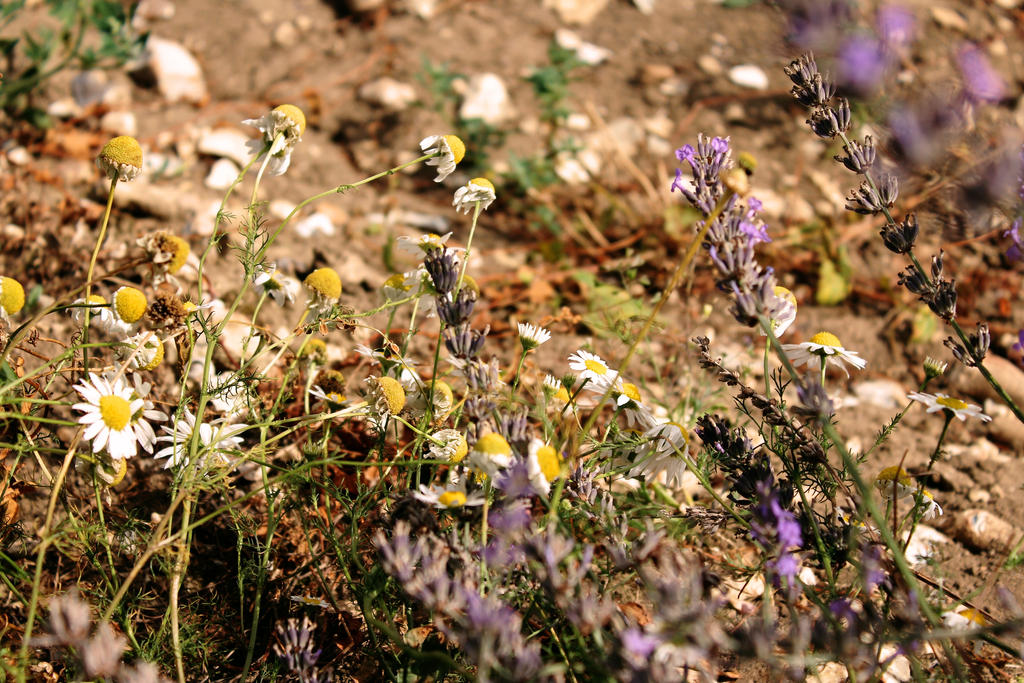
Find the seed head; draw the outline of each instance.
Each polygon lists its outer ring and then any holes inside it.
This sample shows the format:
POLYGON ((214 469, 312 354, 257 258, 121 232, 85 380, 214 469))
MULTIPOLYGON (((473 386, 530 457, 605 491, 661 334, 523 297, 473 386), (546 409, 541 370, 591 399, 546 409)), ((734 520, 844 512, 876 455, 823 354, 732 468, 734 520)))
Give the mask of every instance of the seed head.
POLYGON ((404 407, 406 402, 405 390, 399 381, 393 378, 385 376, 374 378, 369 378, 374 388, 377 400, 377 406, 391 415, 396 415, 400 413, 404 407))

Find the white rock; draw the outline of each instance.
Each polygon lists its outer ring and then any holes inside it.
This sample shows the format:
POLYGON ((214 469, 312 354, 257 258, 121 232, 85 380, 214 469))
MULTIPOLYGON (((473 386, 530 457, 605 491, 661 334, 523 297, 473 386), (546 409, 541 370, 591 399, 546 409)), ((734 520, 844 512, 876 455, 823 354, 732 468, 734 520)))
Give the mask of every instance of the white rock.
POLYGON ((612 52, 595 44, 584 41, 577 33, 565 28, 561 28, 555 31, 555 41, 560 47, 574 52, 578 60, 587 65, 595 66, 605 61, 611 56, 612 52))
POLYGON ((968 27, 968 22, 961 14, 951 8, 941 7, 933 7, 931 11, 932 18, 936 23, 942 27, 958 31, 966 31, 968 27))
POLYGON ((608 4, 609 0, 543 0, 543 7, 554 10, 562 21, 567 23, 582 24, 590 23, 608 4))
POLYGON ((201 236, 209 236, 213 231, 216 218, 221 203, 221 199, 213 199, 199 207, 199 208, 193 215, 185 228, 185 235, 193 234, 201 236))
POLYGON ((437 8, 437 0, 404 0, 400 6, 405 11, 422 19, 431 19, 436 14, 437 8))
POLYGON ((589 181, 591 177, 581 162, 574 156, 568 153, 560 153, 555 162, 554 168, 556 175, 566 183, 570 185, 579 185, 589 181))
POLYGON ((230 159, 240 166, 244 166, 250 159, 250 154, 246 144, 250 138, 240 130, 233 128, 221 127, 201 133, 198 140, 197 147, 198 152, 212 156, 230 159))
POLYGON ((935 554, 935 546, 951 542, 949 537, 931 527, 922 524, 917 527, 906 548, 906 556, 912 565, 919 565, 924 563, 935 554))
POLYGON ((201 67, 193 55, 182 44, 151 35, 148 39, 144 55, 144 62, 155 78, 157 89, 168 102, 177 102, 182 101, 199 103, 205 100, 208 94, 201 67))
POLYGON ((968 492, 968 500, 972 503, 979 505, 989 503, 992 497, 988 491, 984 489, 974 488, 968 492))
POLYGON ((674 120, 663 112, 658 112, 656 115, 643 119, 642 123, 644 130, 650 134, 664 138, 670 138, 673 134, 676 125, 674 120))
POLYGON ((768 88, 769 82, 768 76, 759 66, 748 64, 733 67, 729 71, 729 79, 735 84, 746 88, 758 90, 764 90, 768 88))
POLYGON ((162 177, 168 177, 180 175, 184 169, 184 163, 182 159, 175 155, 171 155, 158 152, 147 152, 143 158, 143 174, 151 180, 156 180, 162 177))
POLYGON ((239 172, 239 168, 231 159, 221 158, 214 162, 203 183, 208 187, 217 190, 226 190, 234 181, 237 177, 239 172))
POLYGON ((582 131, 589 130, 591 126, 590 117, 585 114, 575 112, 570 114, 566 119, 565 125, 568 130, 582 131))
POLYGON ((699 57, 697 61, 698 67, 705 73, 711 76, 718 76, 724 73, 724 67, 718 59, 709 54, 704 54, 699 57))
POLYGON ((879 662, 884 665, 884 672, 882 676, 883 683, 902 683, 913 680, 910 661, 906 656, 902 654, 892 645, 884 645, 880 648, 879 655, 879 662))
POLYGON ((66 119, 75 117, 81 115, 83 110, 75 101, 73 97, 65 97, 54 101, 48 105, 46 110, 48 115, 53 118, 60 119, 66 119))
POLYGON ((307 238, 311 238, 321 234, 329 237, 335 235, 335 226, 329 215, 323 212, 317 212, 294 224, 294 231, 302 237, 307 238))
POLYGON ((120 111, 109 111, 99 120, 100 128, 104 131, 119 135, 136 136, 138 128, 136 116, 132 112, 120 111))
POLYGON ((412 85, 387 77, 383 77, 366 83, 358 90, 358 96, 363 100, 371 104, 378 105, 394 111, 400 111, 407 108, 418 99, 416 91, 412 85))
POLYGON ((511 118, 514 112, 507 88, 500 77, 492 73, 476 74, 470 78, 459 113, 461 119, 481 119, 486 123, 497 125, 511 118))
POLYGON ((663 95, 671 97, 685 95, 689 89, 689 83, 681 77, 673 76, 662 81, 658 86, 658 91, 663 95))
POLYGON ((32 156, 24 146, 16 146, 9 150, 6 155, 9 162, 16 166, 24 166, 31 162, 32 156))
POLYGON ((1021 537, 1021 532, 1009 522, 983 509, 970 509, 959 512, 954 519, 954 532, 959 540, 969 546, 983 550, 991 550, 1002 553, 1008 551, 1013 548, 1021 537))
POLYGON ((275 45, 283 47, 289 47, 295 45, 299 38, 299 33, 295 25, 291 21, 286 21, 275 28, 272 34, 272 40, 275 45))
POLYGON ((386 0, 348 0, 348 5, 350 10, 357 13, 374 11, 384 6, 386 0))
POLYGON ((902 385, 892 380, 881 379, 858 382, 852 388, 853 392, 860 401, 886 409, 901 409, 907 402, 907 393, 902 385))
POLYGON ((675 149, 672 143, 662 137, 652 134, 648 134, 645 142, 647 150, 653 157, 670 157, 675 149))
POLYGON ((313 20, 307 15, 302 14, 296 17, 294 21, 296 26, 299 30, 304 32, 310 30, 313 26, 313 20))
POLYGON ((77 105, 83 108, 103 102, 105 96, 112 86, 108 75, 104 72, 96 70, 87 70, 78 74, 72 79, 70 88, 72 97, 77 105))
POLYGON ((634 4, 641 13, 647 15, 653 14, 656 0, 633 0, 634 4))
POLYGON ((807 678, 807 683, 843 683, 848 680, 848 671, 844 664, 837 662, 828 662, 818 667, 817 673, 811 673, 807 678))
POLYGON ((995 4, 1001 8, 1010 10, 1011 9, 1015 9, 1021 5, 1022 0, 995 0, 995 4))

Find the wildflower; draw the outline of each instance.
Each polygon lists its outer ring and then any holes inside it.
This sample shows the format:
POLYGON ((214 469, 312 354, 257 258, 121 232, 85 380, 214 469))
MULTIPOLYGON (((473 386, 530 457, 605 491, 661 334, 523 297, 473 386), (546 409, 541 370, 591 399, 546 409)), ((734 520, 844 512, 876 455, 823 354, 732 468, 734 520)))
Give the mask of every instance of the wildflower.
POLYGON ((1021 234, 1022 218, 1018 217, 1013 222, 1010 228, 1003 233, 1003 237, 1009 238, 1012 243, 1007 249, 1005 254, 1008 261, 1013 262, 1020 260, 1024 257, 1024 239, 1021 234))
POLYGON ((460 463, 468 453, 468 445, 465 435, 460 431, 453 429, 443 429, 432 433, 429 450, 430 456, 435 459, 446 460, 452 463, 460 463))
POLYGON ((494 477, 500 470, 509 466, 512 459, 512 450, 507 440, 500 434, 496 432, 490 432, 480 437, 474 445, 468 460, 470 466, 486 476, 494 477))
POLYGON ((283 659, 289 671, 298 674, 298 680, 307 681, 319 680, 319 673, 315 666, 322 650, 316 649, 313 640, 313 632, 317 625, 304 615, 300 625, 297 619, 291 618, 287 620, 287 626, 278 624, 275 629, 277 641, 273 646, 274 654, 283 659))
POLYGON ((568 404, 571 398, 565 384, 560 380, 551 375, 545 375, 543 382, 543 390, 546 396, 557 400, 563 404, 568 404))
POLYGON ((111 329, 115 322, 114 314, 112 312, 105 299, 101 295, 92 294, 88 298, 78 299, 72 305, 71 316, 78 324, 84 324, 87 309, 90 317, 90 322, 98 322, 103 329, 111 329))
POLYGON ((991 421, 991 417, 982 413, 980 407, 942 393, 932 394, 921 392, 908 393, 909 399, 923 403, 927 408, 927 413, 942 411, 950 419, 954 417, 965 422, 967 417, 977 417, 985 422, 991 421))
POLYGON ((309 338, 301 348, 299 353, 299 357, 308 361, 313 366, 320 366, 326 364, 328 359, 326 342, 322 339, 316 338, 309 338))
POLYGON ((663 424, 657 424, 646 430, 643 434, 645 441, 639 450, 633 466, 629 473, 631 477, 643 476, 649 480, 653 480, 664 472, 666 484, 670 486, 682 485, 687 468, 689 441, 689 435, 685 427, 677 422, 668 422, 663 424))
POLYGON ((456 190, 453 202, 456 212, 468 213, 479 205, 480 210, 486 210, 496 198, 494 185, 487 179, 478 177, 470 180, 466 185, 456 190))
POLYGON ((527 462, 530 482, 538 493, 547 496, 550 491, 551 482, 562 475, 563 460, 557 450, 552 446, 534 438, 529 444, 527 462))
POLYGON ((225 464, 229 463, 228 454, 239 450, 243 440, 239 435, 250 427, 246 424, 228 424, 226 420, 222 419, 197 424, 196 416, 186 408, 183 417, 175 422, 173 428, 165 426, 161 428, 166 434, 157 437, 157 441, 165 442, 171 444, 155 453, 154 457, 158 459, 167 457, 168 461, 164 464, 165 469, 178 466, 188 462, 194 432, 198 429, 198 446, 196 454, 204 460, 211 457, 215 457, 225 464))
POLYGON ((328 391, 318 385, 312 387, 309 392, 311 396, 317 398, 323 402, 328 406, 332 408, 342 406, 347 400, 344 394, 337 391, 328 391))
POLYGON ((902 498, 913 495, 916 490, 908 473, 900 466, 889 466, 879 472, 874 481, 874 486, 885 499, 902 498))
POLYGON ((950 610, 942 614, 942 619, 944 626, 951 629, 962 630, 969 630, 973 628, 985 627, 989 625, 983 614, 979 610, 972 608, 961 608, 957 610, 950 610))
POLYGON ((374 408, 376 415, 376 422, 378 426, 382 425, 387 417, 400 414, 406 403, 406 393, 401 383, 392 377, 381 376, 379 377, 368 377, 365 381, 370 385, 370 398, 369 402, 374 408))
POLYGON ((551 332, 544 328, 527 323, 520 323, 517 325, 520 343, 524 351, 527 352, 537 348, 551 338, 551 332))
MULTIPOLYGON (((795 320, 797 311, 797 301, 794 294, 788 289, 784 287, 776 285, 773 291, 778 303, 769 317, 772 327, 772 332, 776 337, 780 337, 785 333, 795 320)), ((761 336, 766 336, 765 330, 760 330, 761 336)))
POLYGON ((184 266, 190 253, 189 244, 182 238, 164 231, 160 231, 143 237, 138 240, 137 244, 143 248, 151 258, 152 263, 160 268, 161 272, 166 275, 174 275, 184 266))
POLYGON ((25 302, 25 294, 22 285, 17 280, 5 276, 0 278, 0 315, 5 321, 9 319, 8 316, 13 315, 21 311, 25 302))
POLYGON ((176 294, 164 290, 157 292, 147 310, 147 317, 154 326, 173 329, 182 327, 189 312, 185 304, 176 294))
MULTIPOLYGON (((948 368, 948 363, 933 358, 929 356, 925 360, 923 365, 927 379, 933 379, 945 373, 948 368)), ((1024 336, 1022 336, 1022 340, 1024 340, 1024 336)))
POLYGON ((942 509, 934 498, 933 494, 928 489, 921 489, 919 499, 917 504, 921 510, 921 519, 925 520, 929 520, 935 517, 943 514, 942 509))
POLYGON ((150 422, 165 422, 168 418, 167 414, 160 410, 156 410, 153 401, 149 400, 148 396, 152 388, 152 384, 143 381, 140 375, 132 374, 133 383, 132 394, 133 403, 136 399, 142 400, 142 405, 132 412, 131 422, 138 438, 139 445, 148 453, 152 453, 156 442, 156 435, 150 422))
MULTIPOLYGON (((442 380, 433 380, 431 413, 435 422, 441 422, 448 416, 454 406, 454 397, 453 392, 449 384, 442 380)), ((406 408, 414 419, 419 419, 427 413, 427 398, 431 391, 431 381, 425 381, 422 386, 416 386, 413 391, 409 392, 406 408)))
MULTIPOLYGON (((49 605, 49 621, 54 641, 60 644, 77 646, 85 641, 88 637, 91 626, 91 617, 89 604, 81 599, 77 588, 72 588, 69 592, 52 599, 49 605)), ((45 638, 48 642, 51 638, 45 638)))
POLYGON ((92 442, 92 452, 96 453, 105 449, 113 459, 123 459, 136 455, 138 441, 145 436, 148 425, 142 428, 143 418, 133 422, 133 416, 144 407, 144 400, 133 396, 132 389, 121 379, 110 381, 91 372, 88 378, 73 387, 85 401, 75 404, 73 408, 84 413, 77 421, 86 426, 82 439, 92 442))
POLYGON ((964 94, 967 100, 973 103, 997 102, 1003 98, 1006 92, 1006 86, 999 74, 992 66, 983 49, 973 45, 965 45, 958 52, 957 58, 964 85, 964 94))
POLYGON ((129 337, 116 347, 116 353, 120 359, 130 358, 130 367, 135 370, 150 371, 158 367, 163 360, 165 355, 163 341, 151 332, 143 332, 129 337))
POLYGON ((361 344, 356 344, 355 351, 361 355, 375 361, 387 376, 396 376, 404 388, 411 391, 421 383, 419 375, 415 369, 416 361, 409 357, 399 355, 397 347, 388 342, 382 350, 375 350, 361 344))
POLYGON ((303 595, 291 595, 290 600, 305 606, 317 607, 323 609, 329 609, 331 605, 322 599, 303 595))
POLYGON ((122 182, 130 181, 137 177, 142 170, 143 156, 142 150, 137 140, 129 136, 119 136, 110 140, 102 149, 96 160, 97 167, 110 179, 116 179, 122 182))
POLYGON ((420 147, 424 154, 431 154, 436 156, 426 161, 427 166, 437 166, 438 172, 434 182, 441 182, 455 170, 457 164, 461 162, 465 154, 465 146, 462 140, 454 135, 435 135, 424 138, 420 143, 420 147))
POLYGON ((822 331, 814 335, 810 341, 797 344, 784 344, 783 349, 794 366, 805 364, 810 368, 824 371, 824 367, 829 364, 839 367, 848 377, 849 375, 843 361, 860 370, 866 366, 866 360, 860 358, 856 352, 845 349, 838 338, 831 333, 822 331))
POLYGON ((405 235, 399 236, 396 240, 396 247, 400 250, 414 255, 429 254, 434 251, 443 248, 453 233, 449 232, 443 235, 439 235, 431 233, 426 233, 414 238, 405 235))
POLYGON ((606 362, 598 356, 584 350, 579 350, 569 356, 569 367, 579 373, 579 379, 593 381, 600 378, 609 378, 616 374, 611 370, 606 362))
POLYGON ((272 175, 280 175, 286 172, 290 164, 290 157, 293 149, 301 139, 306 127, 305 117, 300 108, 290 104, 281 104, 259 119, 250 119, 243 121, 243 124, 253 126, 260 130, 262 134, 260 139, 246 141, 251 155, 260 153, 260 159, 269 152, 270 159, 267 165, 267 172, 272 175))
MULTIPOLYGON (((276 264, 270 264, 266 266, 260 264, 255 267, 253 275, 253 285, 262 294, 268 294, 279 305, 283 306, 287 303, 294 303, 300 285, 293 279, 276 275, 276 264)), ((340 294, 340 279, 339 281, 339 296, 340 294)))
POLYGON ((751 536, 766 549, 775 549, 779 555, 769 565, 776 573, 780 584, 784 582, 791 593, 795 590, 796 578, 799 572, 799 558, 792 552, 802 547, 802 535, 800 525, 791 511, 784 508, 779 500, 777 492, 768 480, 758 483, 758 503, 754 510, 755 517, 751 525, 751 536))
POLYGON ((449 484, 440 486, 436 485, 429 486, 421 485, 418 492, 413 494, 416 499, 441 509, 447 509, 481 505, 485 502, 484 497, 479 491, 467 495, 464 484, 449 484))
POLYGON ((340 296, 342 291, 342 284, 339 276, 333 268, 323 267, 315 270, 305 278, 304 283, 309 293, 309 309, 317 315, 321 315, 330 312, 340 296))
POLYGON ((122 324, 124 329, 129 329, 141 319, 146 311, 148 303, 143 292, 133 287, 124 286, 116 290, 112 298, 112 309, 116 316, 118 322, 122 324))

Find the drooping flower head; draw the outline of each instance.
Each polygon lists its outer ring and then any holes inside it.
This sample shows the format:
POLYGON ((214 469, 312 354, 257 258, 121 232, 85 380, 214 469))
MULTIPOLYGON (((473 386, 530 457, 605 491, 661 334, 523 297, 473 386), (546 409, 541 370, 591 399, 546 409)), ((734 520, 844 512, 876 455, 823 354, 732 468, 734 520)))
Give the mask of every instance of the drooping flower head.
MULTIPOLYGON (((255 266, 253 274, 253 286, 261 293, 266 293, 279 305, 283 306, 294 301, 299 289, 299 284, 295 280, 276 274, 276 264, 260 265, 255 266)), ((339 295, 340 293, 340 280, 339 282, 339 295)))
POLYGON ((156 459, 169 458, 163 468, 177 467, 189 462, 189 456, 194 432, 198 431, 198 443, 197 456, 204 464, 219 465, 228 464, 232 455, 239 451, 242 443, 241 433, 249 429, 249 425, 241 423, 230 423, 224 419, 198 423, 195 415, 186 409, 182 418, 175 422, 173 428, 165 426, 161 429, 166 433, 156 438, 160 441, 170 444, 153 454, 156 459))
POLYGON ((134 137, 126 136, 119 136, 110 140, 102 149, 96 160, 97 167, 110 179, 117 179, 122 182, 133 180, 142 171, 143 155, 142 150, 138 142, 134 137))
POLYGON ((542 327, 527 323, 519 323, 517 327, 520 343, 524 351, 528 352, 535 349, 550 339, 551 335, 550 331, 542 327))
POLYGON ((468 463, 477 471, 492 478, 501 470, 508 467, 512 460, 512 449, 505 437, 496 432, 488 432, 477 439, 470 453, 468 463))
POLYGON ((323 267, 315 270, 305 278, 304 283, 309 293, 309 308, 316 315, 322 315, 329 312, 337 302, 342 292, 342 285, 339 275, 333 268, 323 267))
POLYGON ((485 178, 478 177, 471 180, 464 186, 459 188, 455 193, 453 204, 457 212, 469 213, 479 204, 481 210, 486 210, 496 198, 496 192, 493 183, 485 178))
POLYGON ((280 175, 286 172, 290 164, 290 157, 293 149, 300 141, 306 127, 306 119, 301 109, 292 104, 281 104, 261 118, 244 120, 243 124, 253 126, 260 130, 262 134, 259 139, 247 141, 250 154, 260 154, 260 159, 268 152, 271 158, 267 164, 267 174, 280 175))
MULTIPOLYGON (((789 328, 795 320, 797 311, 797 301, 795 295, 788 289, 782 286, 776 285, 774 288, 774 294, 778 302, 770 313, 769 317, 772 327, 773 334, 777 337, 781 337, 789 328)), ((766 336, 765 330, 760 330, 761 336, 766 336)))
POLYGON ((150 371, 158 367, 163 360, 165 355, 163 341, 152 333, 143 332, 127 338, 115 350, 120 359, 131 358, 130 368, 134 370, 150 371))
POLYGON ((436 166, 438 171, 434 182, 441 182, 455 170, 457 164, 461 162, 464 157, 466 149, 462 140, 454 135, 435 135, 424 138, 420 143, 420 147, 424 154, 434 154, 434 157, 426 161, 427 166, 436 166))

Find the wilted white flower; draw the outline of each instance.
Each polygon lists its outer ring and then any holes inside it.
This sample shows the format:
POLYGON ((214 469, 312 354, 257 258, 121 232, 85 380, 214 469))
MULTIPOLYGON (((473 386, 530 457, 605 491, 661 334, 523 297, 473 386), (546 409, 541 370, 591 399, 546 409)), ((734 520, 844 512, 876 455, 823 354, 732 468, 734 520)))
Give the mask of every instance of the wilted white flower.
MULTIPOLYGON (((229 455, 240 449, 242 442, 240 434, 250 427, 246 424, 231 424, 222 419, 198 424, 199 438, 197 454, 201 459, 215 458, 226 464, 230 463, 229 455)), ((159 441, 171 444, 156 453, 155 458, 169 458, 164 468, 176 467, 188 461, 193 434, 197 427, 196 416, 186 409, 183 418, 176 421, 173 428, 165 426, 161 429, 166 433, 156 438, 159 441)))
POLYGON ((260 138, 246 142, 251 155, 262 153, 267 144, 271 145, 268 151, 270 158, 265 171, 271 175, 280 175, 286 172, 290 164, 291 153, 305 131, 306 121, 303 112, 297 106, 283 103, 259 119, 249 119, 242 122, 257 128, 263 133, 260 138))
POLYGON ((650 481, 664 473, 667 486, 677 486, 682 484, 687 467, 689 437, 686 429, 676 421, 653 426, 644 432, 645 443, 639 449, 635 463, 629 474, 634 477, 642 475, 650 481))
POLYGON ((481 211, 487 209, 497 197, 493 183, 484 178, 474 178, 455 192, 453 204, 457 212, 470 213, 479 203, 481 211))
POLYGON ((438 155, 426 161, 427 166, 436 166, 438 171, 434 182, 441 182, 455 170, 456 166, 463 158, 465 154, 465 146, 461 139, 454 135, 435 135, 424 138, 420 143, 420 147, 424 154, 435 154, 438 155))

